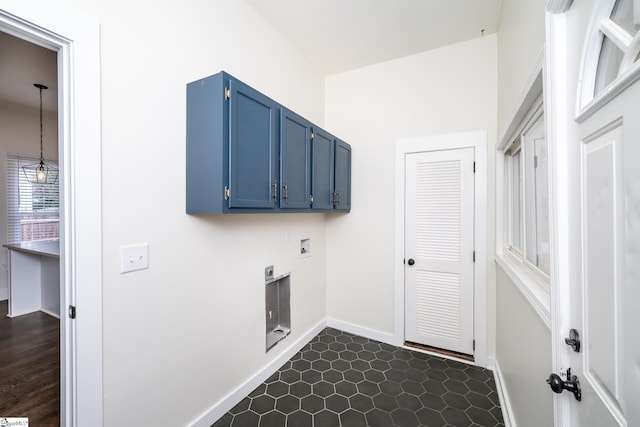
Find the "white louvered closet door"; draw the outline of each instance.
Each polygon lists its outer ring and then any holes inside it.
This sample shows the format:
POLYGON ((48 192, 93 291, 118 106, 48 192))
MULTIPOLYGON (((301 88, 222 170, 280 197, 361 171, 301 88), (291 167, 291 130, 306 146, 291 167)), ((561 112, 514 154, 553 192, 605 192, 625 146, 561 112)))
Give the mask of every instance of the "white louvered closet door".
POLYGON ((465 148, 430 152, 407 154, 405 161, 405 340, 412 342, 471 355, 473 351, 473 301, 474 285, 473 281, 474 191, 474 148, 465 148))

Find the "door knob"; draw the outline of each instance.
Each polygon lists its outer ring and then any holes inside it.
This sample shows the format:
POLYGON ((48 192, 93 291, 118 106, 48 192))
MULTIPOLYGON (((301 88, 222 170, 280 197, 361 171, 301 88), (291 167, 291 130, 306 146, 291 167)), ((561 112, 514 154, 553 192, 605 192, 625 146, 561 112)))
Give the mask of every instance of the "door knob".
POLYGON ((409 259, 408 261, 408 265, 411 266, 415 264, 415 260, 413 259, 409 259))
POLYGON ((571 368, 567 368, 567 381, 563 381, 560 376, 554 373, 550 374, 549 378, 546 380, 552 390, 556 393, 561 393, 565 390, 572 392, 577 401, 581 401, 581 388, 577 376, 571 374, 571 368))

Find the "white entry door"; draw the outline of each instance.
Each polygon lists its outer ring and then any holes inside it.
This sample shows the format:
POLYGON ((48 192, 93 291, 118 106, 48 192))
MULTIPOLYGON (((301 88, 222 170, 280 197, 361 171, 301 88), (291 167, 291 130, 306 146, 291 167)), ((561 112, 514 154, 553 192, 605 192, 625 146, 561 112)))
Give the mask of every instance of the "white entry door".
POLYGON ((581 268, 570 287, 570 300, 577 303, 565 306, 570 310, 568 326, 579 331, 582 343, 580 353, 573 352, 569 357, 572 374, 577 376, 582 390, 582 402, 571 399, 572 426, 640 426, 640 336, 637 329, 640 324, 640 191, 640 124, 637 107, 640 97, 640 83, 636 83, 587 120, 581 125, 580 146, 580 178, 574 189, 581 196, 577 208, 582 245, 575 247, 574 259, 581 268))
MULTIPOLYGON (((612 90, 625 77, 623 67, 632 65, 638 56, 638 34, 633 40, 630 34, 626 42, 629 47, 621 64, 611 50, 597 55, 601 63, 596 67, 595 92, 599 94, 601 107, 592 109, 578 119, 575 137, 569 141, 567 164, 559 166, 568 177, 567 186, 569 196, 567 229, 558 231, 564 235, 568 245, 568 256, 558 261, 571 268, 567 283, 557 283, 559 287, 568 286, 566 297, 555 301, 562 330, 555 331, 554 339, 566 362, 561 378, 567 382, 566 368, 571 368, 571 373, 580 385, 581 399, 566 391, 559 397, 569 410, 563 413, 569 417, 561 425, 579 427, 614 426, 640 426, 640 297, 640 114, 638 108, 640 100, 640 81, 628 81, 612 90), (570 329, 576 329, 580 336, 581 345, 578 352, 564 343, 570 329), (615 80, 618 69, 620 78, 615 80)), ((634 22, 633 2, 618 2, 631 8, 617 8, 619 12, 628 12, 624 19, 634 22)), ((612 49, 610 37, 618 37, 621 31, 608 33, 603 44, 601 33, 598 47, 612 49)), ((602 23, 621 28, 614 22, 619 19, 606 20, 602 23)), ((598 8, 607 2, 597 3, 598 8)), ((613 1, 608 9, 611 14, 613 1)))
POLYGON ((473 321, 474 317, 473 295, 474 244, 474 148, 457 149, 406 154, 405 160, 405 340, 412 342, 471 355, 474 349, 473 321))

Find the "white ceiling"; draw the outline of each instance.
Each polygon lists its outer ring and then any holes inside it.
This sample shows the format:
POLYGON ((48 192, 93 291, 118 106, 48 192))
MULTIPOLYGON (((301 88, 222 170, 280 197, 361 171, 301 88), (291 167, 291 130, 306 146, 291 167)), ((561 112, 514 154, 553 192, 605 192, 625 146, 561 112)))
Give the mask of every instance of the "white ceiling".
MULTIPOLYGON (((496 32, 502 0, 245 0, 287 39, 325 75, 341 72, 433 49, 474 38, 496 32)), ((42 83, 50 88, 43 93, 44 108, 48 111, 57 111, 57 60, 55 52, 0 32, 0 101, 37 108, 39 104, 39 94, 33 83, 42 83)))
POLYGON ((43 91, 43 108, 47 111, 57 112, 57 56, 55 52, 25 41, 4 33, 0 31, 0 102, 15 104, 39 109, 39 90, 33 86, 34 82, 43 84, 49 88, 43 91))
POLYGON ((502 0, 246 0, 249 4, 304 54, 326 75, 345 71, 480 37, 483 29, 485 34, 496 33, 502 0))

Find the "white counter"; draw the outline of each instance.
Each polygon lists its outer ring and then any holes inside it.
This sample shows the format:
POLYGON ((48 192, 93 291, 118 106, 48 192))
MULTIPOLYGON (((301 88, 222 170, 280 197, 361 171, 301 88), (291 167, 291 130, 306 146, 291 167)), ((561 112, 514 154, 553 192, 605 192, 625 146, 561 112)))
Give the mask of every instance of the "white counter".
POLYGON ((60 318, 60 271, 59 262, 60 248, 58 240, 41 241, 2 245, 9 250, 9 305, 8 316, 13 317, 37 311, 41 311, 56 317, 60 318))

